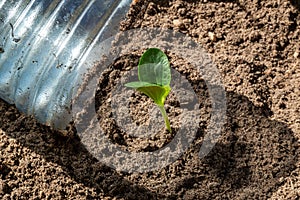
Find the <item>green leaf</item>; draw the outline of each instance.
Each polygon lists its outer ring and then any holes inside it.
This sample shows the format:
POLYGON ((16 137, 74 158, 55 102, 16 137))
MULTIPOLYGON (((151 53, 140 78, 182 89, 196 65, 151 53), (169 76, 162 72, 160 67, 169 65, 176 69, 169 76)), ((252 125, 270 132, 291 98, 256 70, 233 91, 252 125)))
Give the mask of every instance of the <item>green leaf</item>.
POLYGON ((137 90, 145 94, 149 97, 158 105, 159 105, 163 106, 166 98, 168 95, 171 89, 170 86, 160 86, 154 85, 156 86, 149 86, 151 85, 137 88, 137 90))
POLYGON ((126 83, 125 86, 128 87, 134 88, 143 93, 152 99, 156 104, 160 105, 164 105, 164 102, 169 93, 171 89, 170 86, 160 86, 146 82, 141 82, 134 82, 126 83))
POLYGON ((156 84, 162 86, 169 85, 171 80, 171 76, 170 65, 168 58, 164 53, 164 52, 159 49, 155 48, 150 48, 143 54, 139 62, 138 68, 138 72, 139 80, 143 82, 146 82, 156 84))

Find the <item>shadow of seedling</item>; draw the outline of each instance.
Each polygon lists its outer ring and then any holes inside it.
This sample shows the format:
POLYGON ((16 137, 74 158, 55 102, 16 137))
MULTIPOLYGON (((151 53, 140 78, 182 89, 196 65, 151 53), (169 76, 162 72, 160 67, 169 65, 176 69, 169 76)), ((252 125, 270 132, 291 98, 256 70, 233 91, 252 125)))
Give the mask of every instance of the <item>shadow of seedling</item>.
MULTIPOLYGON (((22 145, 32 150, 38 154, 43 156, 47 161, 56 163, 61 166, 63 170, 62 174, 50 174, 48 175, 55 179, 66 174, 72 177, 76 182, 81 183, 96 190, 98 194, 104 193, 106 195, 117 198, 134 199, 153 199, 157 198, 156 194, 141 186, 136 185, 126 180, 118 173, 114 170, 99 163, 85 148, 77 137, 65 137, 49 128, 38 123, 30 117, 26 117, 18 112, 15 107, 7 104, 0 99, 0 127, 8 136, 17 140, 22 145)), ((9 166, 0 165, 5 168, 4 173, 10 173, 9 177, 14 177, 15 172, 7 167, 9 166)), ((13 190, 13 188, 8 188, 8 192, 13 190)))
POLYGON ((268 108, 262 108, 256 107, 245 97, 232 92, 227 94, 228 109, 227 114, 227 123, 224 127, 224 135, 207 157, 201 163, 202 166, 207 166, 203 170, 207 172, 206 179, 202 180, 200 188, 202 192, 200 198, 208 198, 213 199, 220 196, 220 194, 225 193, 229 199, 253 199, 270 198, 270 196, 278 187, 287 176, 295 169, 299 154, 299 146, 293 132, 285 124, 268 118, 265 114, 270 113, 268 108))

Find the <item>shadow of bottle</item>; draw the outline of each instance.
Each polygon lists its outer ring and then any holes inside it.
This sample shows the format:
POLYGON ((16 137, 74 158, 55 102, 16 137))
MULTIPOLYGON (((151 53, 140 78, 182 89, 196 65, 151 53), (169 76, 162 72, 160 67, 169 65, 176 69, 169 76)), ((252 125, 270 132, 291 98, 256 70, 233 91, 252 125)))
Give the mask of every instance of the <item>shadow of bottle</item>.
MULTIPOLYGON (((17 111, 15 107, 8 104, 0 99, 1 120, 0 121, 0 126, 6 136, 17 140, 20 144, 40 155, 48 162, 53 162, 59 165, 63 170, 62 174, 49 174, 51 180, 60 177, 54 177, 56 176, 66 174, 78 183, 94 189, 99 194, 117 198, 134 199, 156 199, 157 195, 145 187, 134 184, 127 180, 119 173, 112 169, 98 162, 85 148, 77 137, 69 137, 63 136, 59 133, 50 129, 49 127, 39 124, 36 120, 30 117, 27 117, 17 111)), ((9 176, 1 177, 7 180, 5 181, 10 181, 10 177, 15 177, 14 172, 9 165, 0 165, 5 168, 6 175, 10 172, 9 176)), ((15 188, 6 188, 5 191, 10 192, 15 188)), ((14 165, 17 166, 20 160, 16 160, 14 165)))

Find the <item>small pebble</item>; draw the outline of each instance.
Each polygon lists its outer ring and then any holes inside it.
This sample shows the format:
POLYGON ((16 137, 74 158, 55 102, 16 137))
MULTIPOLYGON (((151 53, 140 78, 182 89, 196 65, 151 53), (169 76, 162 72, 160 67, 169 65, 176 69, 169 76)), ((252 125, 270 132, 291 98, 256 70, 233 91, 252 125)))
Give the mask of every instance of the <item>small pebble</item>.
POLYGON ((185 15, 187 11, 186 12, 186 8, 180 8, 179 10, 178 8, 178 13, 181 15, 185 15))
POLYGON ((179 19, 175 19, 174 21, 173 19, 173 23, 174 27, 182 28, 184 26, 183 21, 179 19))
POLYGON ((209 39, 212 41, 216 41, 216 39, 217 39, 215 34, 212 32, 208 32, 209 39))
POLYGON ((297 51, 293 54, 294 58, 298 58, 299 56, 299 52, 297 51))

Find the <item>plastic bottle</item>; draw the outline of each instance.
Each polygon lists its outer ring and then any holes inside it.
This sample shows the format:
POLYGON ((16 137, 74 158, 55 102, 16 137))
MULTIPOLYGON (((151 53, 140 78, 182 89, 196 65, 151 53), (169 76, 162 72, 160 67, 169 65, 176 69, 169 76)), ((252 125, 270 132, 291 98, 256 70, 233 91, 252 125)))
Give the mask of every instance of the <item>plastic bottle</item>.
POLYGON ((119 23, 125 15, 128 10, 131 0, 30 0, 1 0, 0 5, 0 97, 11 104, 15 104, 18 109, 28 115, 32 115, 41 122, 59 129, 63 129, 70 121, 70 110, 72 93, 75 87, 73 82, 80 74, 82 65, 91 65, 95 59, 95 55, 92 52, 97 45, 107 37, 116 33, 119 27, 119 23))

